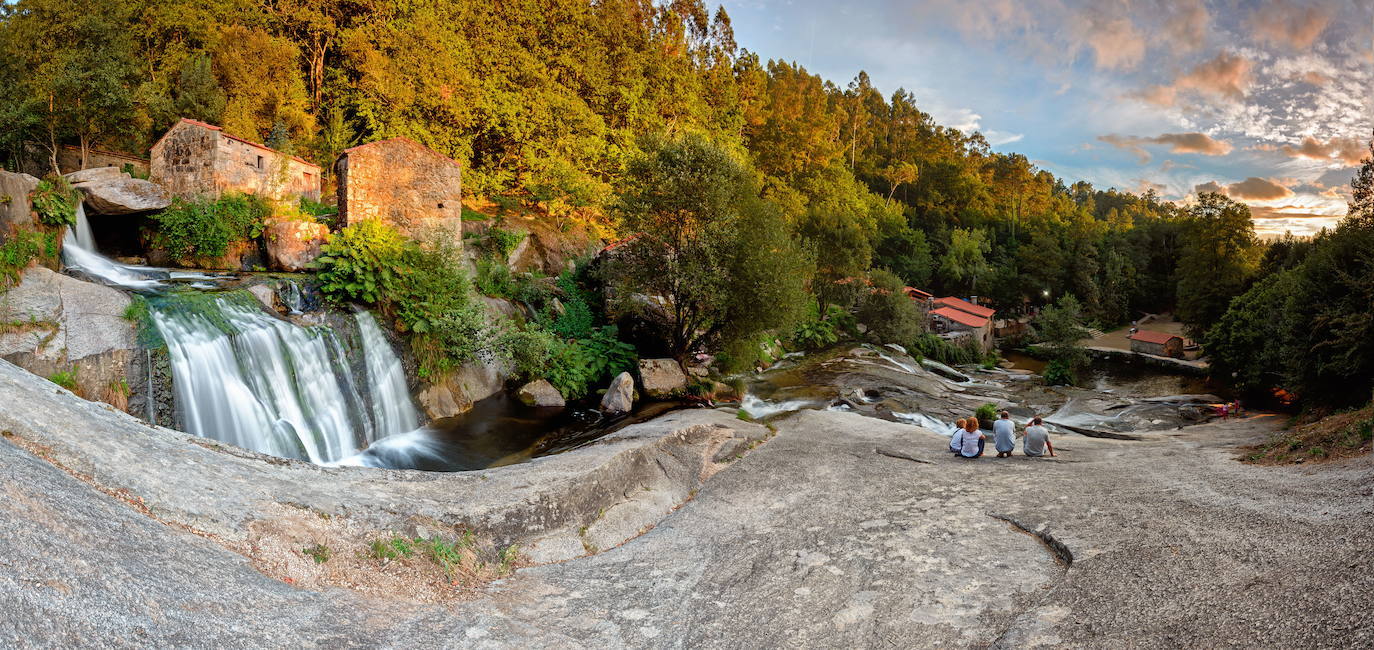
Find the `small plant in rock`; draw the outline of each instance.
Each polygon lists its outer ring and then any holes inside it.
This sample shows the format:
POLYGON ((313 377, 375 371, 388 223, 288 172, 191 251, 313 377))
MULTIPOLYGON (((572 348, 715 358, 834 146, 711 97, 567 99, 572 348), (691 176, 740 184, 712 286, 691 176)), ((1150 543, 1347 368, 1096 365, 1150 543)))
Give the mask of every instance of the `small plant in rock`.
POLYGON ((54 373, 48 377, 50 381, 70 391, 75 391, 77 387, 76 373, 73 369, 72 371, 59 371, 54 373))
POLYGON ((50 226, 74 226, 76 222, 76 210, 80 200, 79 193, 61 176, 51 176, 41 181, 30 194, 32 205, 41 223, 50 226))
POLYGON ((312 558, 318 564, 326 563, 331 557, 331 551, 328 546, 318 543, 302 549, 302 553, 312 558))
POLYGON ((992 424, 997 418, 997 409, 995 404, 989 403, 984 403, 978 407, 975 413, 978 420, 983 428, 991 428, 992 424))
POLYGON ((415 550, 412 540, 399 536, 388 539, 373 540, 369 546, 370 555, 375 559, 384 560, 393 560, 410 557, 414 554, 415 550))
POLYGON ((515 562, 519 560, 519 550, 517 545, 512 544, 501 551, 499 555, 497 571, 501 575, 507 575, 513 570, 515 562))

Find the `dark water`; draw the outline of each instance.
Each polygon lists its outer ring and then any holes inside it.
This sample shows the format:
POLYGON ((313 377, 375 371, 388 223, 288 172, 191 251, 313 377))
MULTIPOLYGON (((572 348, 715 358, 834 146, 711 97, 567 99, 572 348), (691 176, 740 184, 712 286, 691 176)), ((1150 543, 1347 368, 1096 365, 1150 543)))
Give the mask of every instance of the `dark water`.
POLYGON ((461 415, 436 421, 421 430, 379 441, 361 454, 362 464, 375 467, 447 472, 484 469, 525 462, 533 458, 562 452, 586 445, 627 425, 646 420, 679 407, 676 402, 657 402, 640 405, 630 414, 607 416, 588 408, 541 408, 527 406, 504 392, 475 403, 472 409, 461 415))
MULTIPOLYGON (((1206 377, 1172 372, 1156 366, 1113 359, 1094 359, 1085 376, 1080 378, 1080 387, 1133 397, 1156 397, 1187 394, 1211 394, 1228 399, 1233 397, 1229 388, 1206 377)), ((1012 363, 1015 368, 1042 374, 1047 363, 1019 352, 1009 351, 1003 353, 1003 357, 1012 363)))

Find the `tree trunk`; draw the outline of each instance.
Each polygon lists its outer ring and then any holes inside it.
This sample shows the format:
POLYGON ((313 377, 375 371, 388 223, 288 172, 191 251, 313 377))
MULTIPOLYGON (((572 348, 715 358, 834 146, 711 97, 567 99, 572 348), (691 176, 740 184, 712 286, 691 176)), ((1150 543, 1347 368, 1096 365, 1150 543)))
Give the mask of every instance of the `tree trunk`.
POLYGON ((84 135, 79 136, 80 152, 80 169, 87 169, 88 165, 89 151, 90 147, 88 138, 84 135))

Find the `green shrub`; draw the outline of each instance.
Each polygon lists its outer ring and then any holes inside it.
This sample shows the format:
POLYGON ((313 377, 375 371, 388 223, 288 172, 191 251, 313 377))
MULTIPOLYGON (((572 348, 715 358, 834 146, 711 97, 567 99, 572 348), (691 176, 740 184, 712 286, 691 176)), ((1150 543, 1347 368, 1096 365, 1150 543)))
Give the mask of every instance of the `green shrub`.
POLYGON ((793 332, 791 338, 793 348, 803 350, 816 350, 825 348, 838 342, 839 338, 834 326, 830 321, 820 320, 813 320, 800 324, 793 332))
POLYGON ((510 230, 494 226, 486 231, 483 243, 483 249, 490 255, 496 257, 502 261, 507 260, 512 252, 523 242, 528 235, 526 231, 510 230))
POLYGON ((215 258, 224 255, 232 243, 251 240, 261 235, 264 220, 270 213, 269 206, 260 197, 238 193, 226 193, 218 199, 201 198, 193 200, 175 199, 169 208, 152 216, 157 226, 153 239, 153 244, 166 250, 173 259, 181 261, 199 258, 215 258))
POLYGON ((984 403, 976 409, 975 414, 981 425, 985 428, 991 428, 992 424, 998 417, 998 413, 996 405, 992 403, 984 403))
POLYGON ((312 558, 318 565, 328 561, 331 557, 332 553, 329 547, 318 543, 302 549, 302 553, 312 558))
POLYGON ((924 334, 919 336, 907 347, 909 351, 920 356, 950 365, 961 365, 979 363, 983 362, 984 353, 978 343, 970 337, 966 337, 960 345, 956 345, 934 334, 924 334))
POLYGON ((565 399, 578 399, 590 393, 593 387, 607 381, 619 373, 633 369, 636 365, 638 357, 634 347, 618 339, 618 331, 613 325, 592 329, 587 338, 564 340, 534 323, 522 327, 509 329, 502 337, 499 347, 506 358, 511 361, 518 375, 525 379, 544 378, 557 388, 565 399))
POLYGON ((70 391, 75 391, 77 387, 76 373, 73 369, 72 371, 62 371, 56 372, 48 377, 50 381, 70 391))
POLYGON ((1076 380, 1072 365, 1068 360, 1056 359, 1047 364, 1043 373, 1044 380, 1050 385, 1073 385, 1076 380))
POLYGON ((403 271, 402 258, 407 242, 396 230, 378 220, 367 219, 347 227, 332 235, 321 248, 321 254, 313 264, 318 271, 321 293, 338 303, 354 301, 369 304, 377 304, 379 300, 397 281, 403 271))
POLYGON ((57 253, 55 233, 20 227, 15 229, 14 233, 4 244, 0 245, 0 290, 18 283, 22 272, 33 260, 54 259, 57 253))
POLYGON ((861 322, 868 326, 868 335, 875 343, 896 343, 910 340, 924 332, 925 316, 915 302, 904 293, 902 281, 890 272, 880 269, 875 269, 870 273, 871 287, 857 302, 855 316, 861 322))
POLYGON ((74 226, 76 222, 76 210, 80 200, 79 193, 62 176, 51 176, 42 180, 30 194, 32 205, 41 223, 50 226, 74 226))
POLYGON ((133 164, 129 163, 124 163, 121 168, 121 171, 126 174, 135 179, 148 180, 150 177, 150 170, 142 170, 135 168, 133 164))
POLYGON ((311 217, 322 222, 329 222, 333 219, 323 219, 323 217, 331 217, 337 214, 337 209, 333 206, 311 199, 305 196, 301 196, 298 202, 298 208, 301 214, 311 217))

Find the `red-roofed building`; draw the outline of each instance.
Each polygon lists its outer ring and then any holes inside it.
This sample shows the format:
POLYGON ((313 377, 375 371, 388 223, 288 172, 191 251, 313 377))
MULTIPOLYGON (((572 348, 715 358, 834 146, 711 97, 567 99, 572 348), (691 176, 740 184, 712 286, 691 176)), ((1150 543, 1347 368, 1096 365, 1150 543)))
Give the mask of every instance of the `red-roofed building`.
POLYGON ((937 306, 929 312, 932 328, 938 334, 946 338, 955 339, 967 336, 973 337, 984 350, 990 349, 993 342, 991 318, 975 315, 962 310, 947 306, 940 306, 937 300, 937 306))
POLYGON ((183 118, 171 127, 151 148, 150 179, 166 188, 173 195, 188 198, 203 196, 217 197, 228 191, 244 192, 275 200, 281 200, 304 196, 318 201, 321 193, 321 168, 300 158, 224 132, 221 127, 194 120, 183 118))
POLYGON ((933 294, 921 290, 910 286, 904 287, 904 291, 909 298, 916 300, 924 304, 930 303, 934 298, 933 294))
POLYGON ((985 351, 992 348, 994 336, 993 319, 995 311, 955 297, 942 297, 931 301, 930 319, 932 330, 946 338, 954 339, 969 336, 974 337, 985 351))
POLYGON ((1131 342, 1131 351, 1165 357, 1183 358, 1184 341, 1180 336, 1164 332, 1145 330, 1139 330, 1128 337, 1131 342))
POLYGON ((935 305, 952 308, 987 319, 991 318, 995 314, 995 310, 974 304, 970 302, 952 296, 940 298, 935 300, 935 305))

